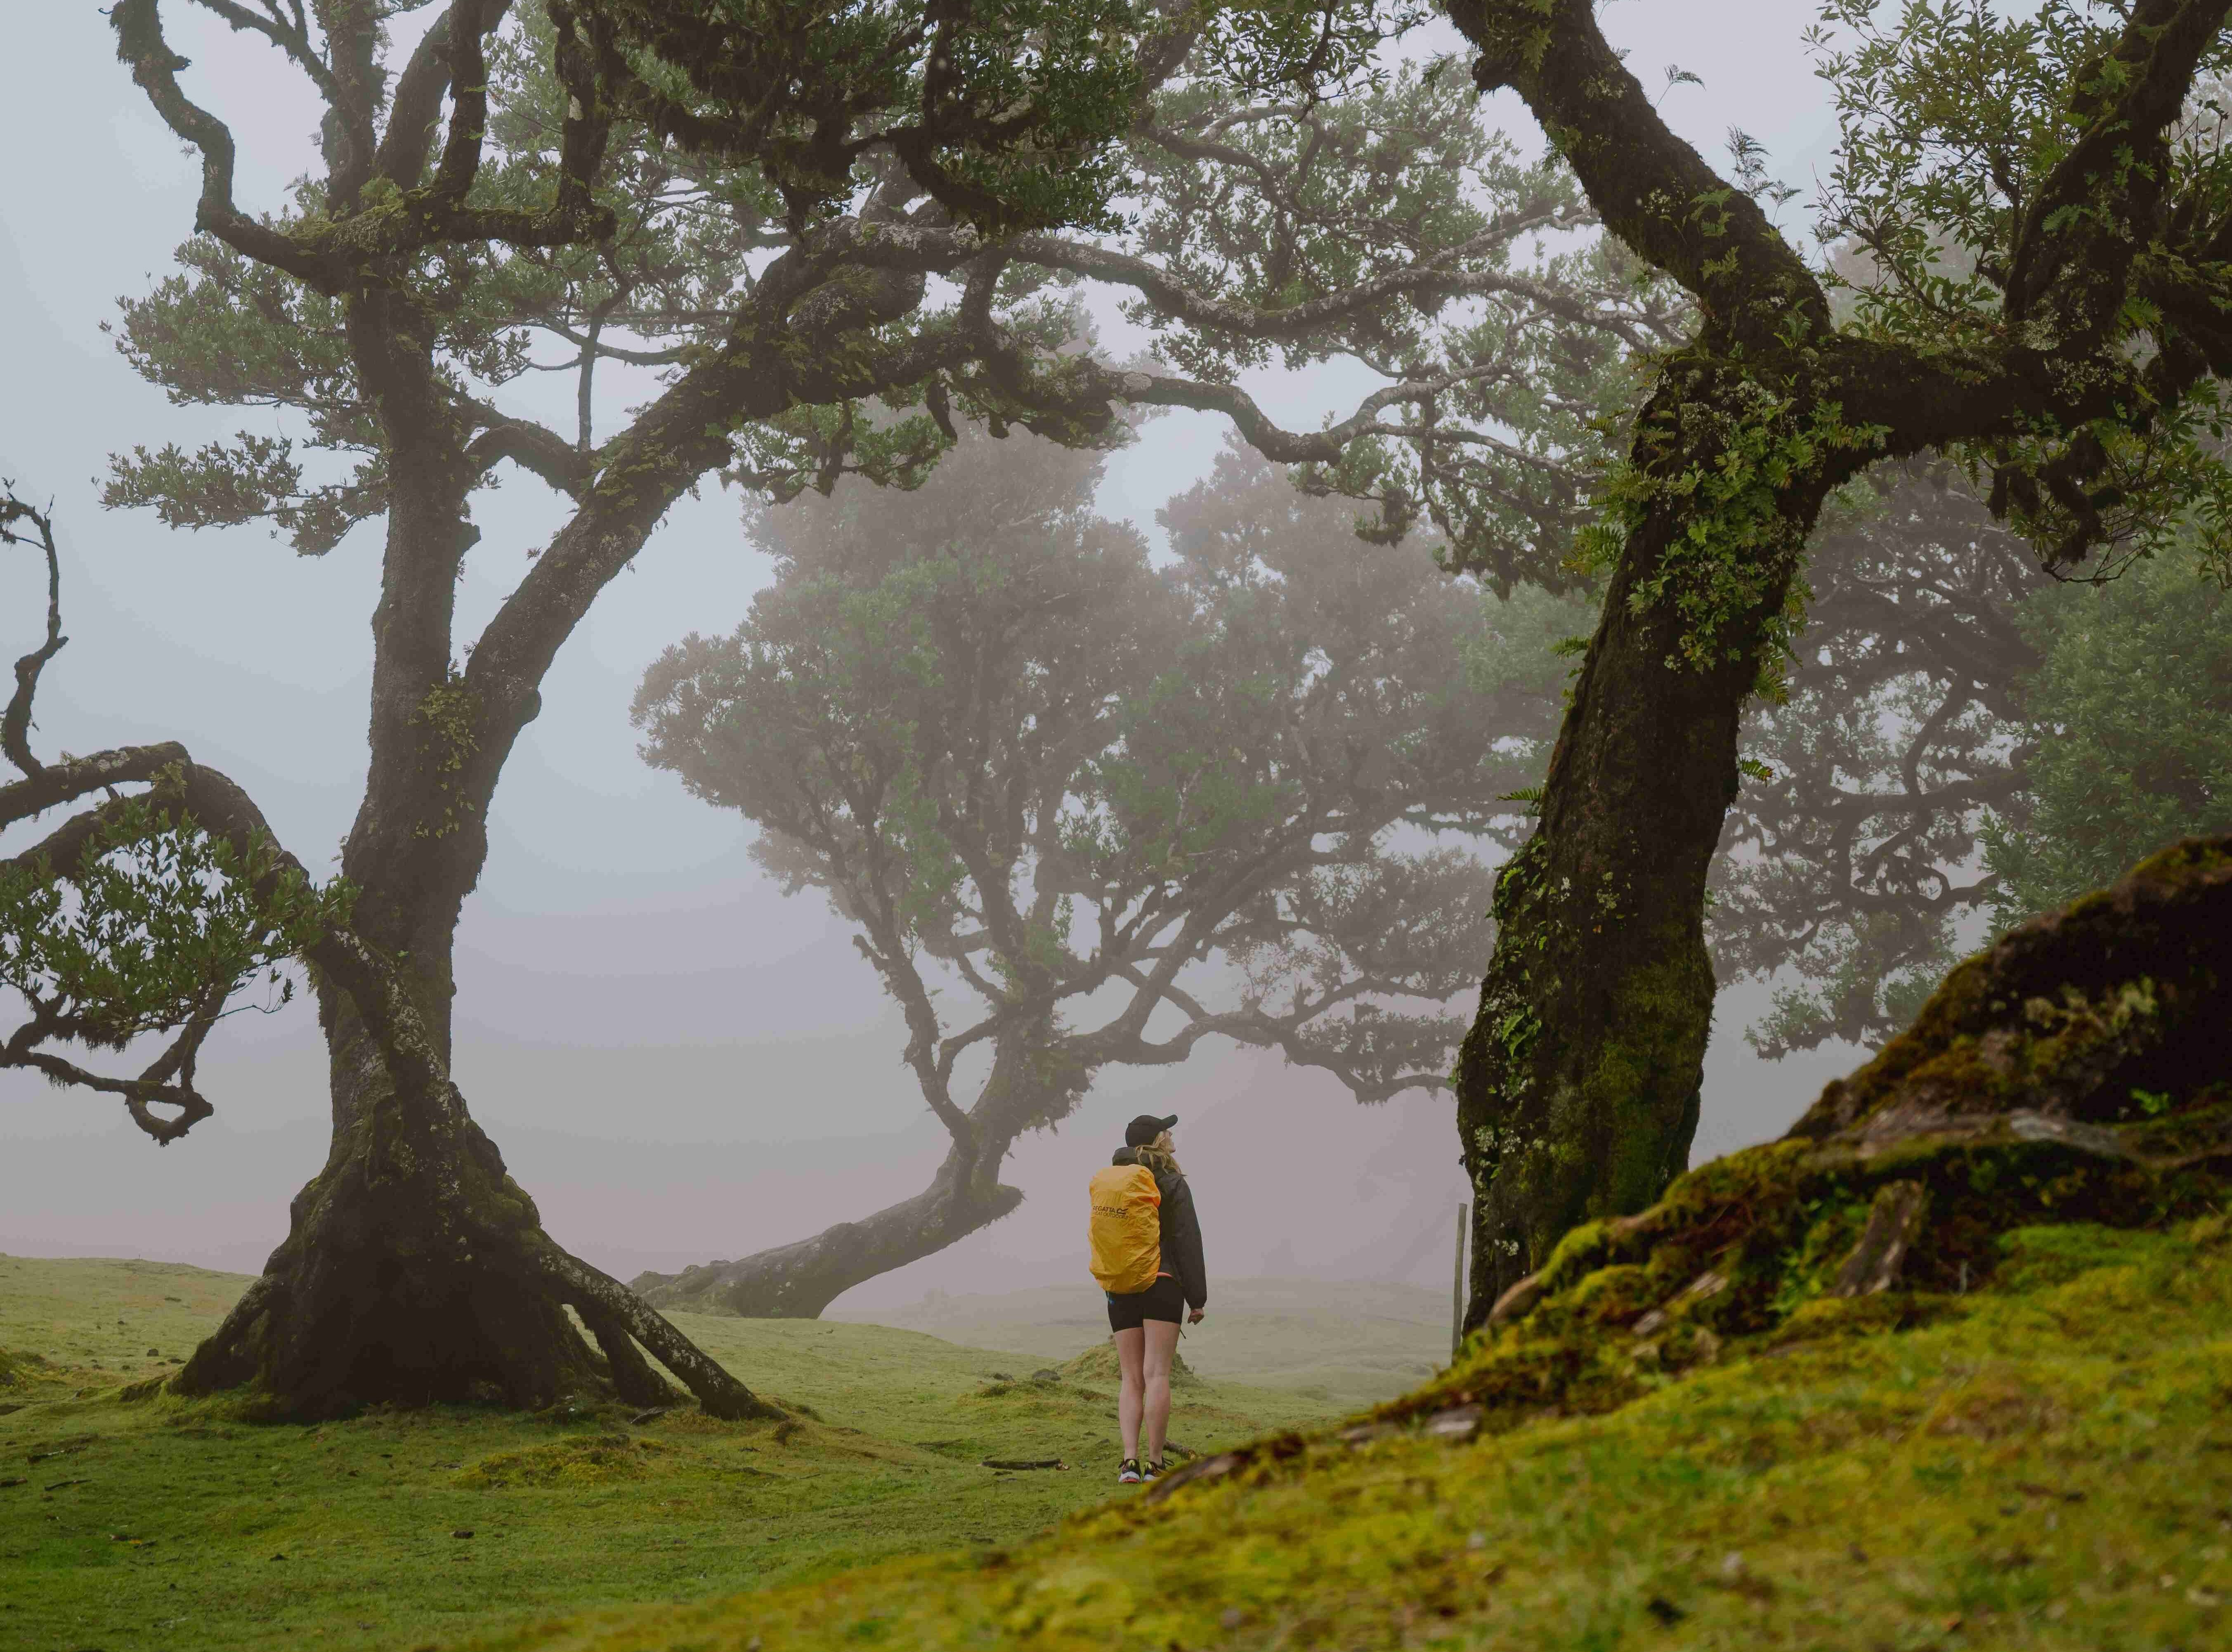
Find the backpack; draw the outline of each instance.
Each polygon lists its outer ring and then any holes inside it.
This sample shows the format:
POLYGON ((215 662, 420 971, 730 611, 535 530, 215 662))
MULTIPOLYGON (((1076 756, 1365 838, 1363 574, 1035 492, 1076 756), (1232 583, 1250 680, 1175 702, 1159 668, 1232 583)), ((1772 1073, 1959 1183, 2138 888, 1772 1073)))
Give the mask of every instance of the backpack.
POLYGON ((1152 1174, 1143 1166, 1111 1166, 1094 1174, 1090 1184, 1091 1214, 1088 1234, 1091 1272, 1106 1293, 1119 1295, 1135 1294, 1153 1286, 1160 1269, 1160 1193, 1152 1174))

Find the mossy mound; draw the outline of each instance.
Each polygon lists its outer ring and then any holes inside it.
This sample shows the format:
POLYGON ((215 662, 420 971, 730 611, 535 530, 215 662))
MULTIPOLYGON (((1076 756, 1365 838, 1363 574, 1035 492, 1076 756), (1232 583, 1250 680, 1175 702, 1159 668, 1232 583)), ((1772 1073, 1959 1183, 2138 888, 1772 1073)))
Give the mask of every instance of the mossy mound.
POLYGON ((1823 1338, 1725 1359, 1606 1415, 1561 1417, 1499 1433, 1382 1422, 1211 1456, 1201 1474, 1119 1497, 1023 1545, 873 1566, 710 1603, 561 1618, 474 1645, 487 1652, 792 1652, 870 1645, 957 1652, 1158 1652, 1182 1649, 1468 1648, 1502 1652, 1566 1649, 2017 1649, 2034 1652, 2208 1647, 2232 1633, 2232 1421, 2223 1400, 2232 1298, 2232 1224, 2214 1217, 2161 1232, 2059 1225, 2000 1235, 1992 1285, 1960 1298, 1930 1324, 1898 1334, 1823 1338))
POLYGON ((27 1389, 40 1382, 49 1379, 54 1374, 52 1365, 42 1356, 35 1353, 13 1351, 0 1347, 0 1391, 27 1389))
MULTIPOLYGON (((1113 1391, 1120 1381, 1120 1369, 1114 1344, 1112 1341, 1094 1344, 1054 1369, 1061 1381, 1103 1385, 1113 1391)), ((1203 1380, 1187 1365, 1181 1352, 1173 1351, 1171 1378, 1173 1389, 1200 1387, 1203 1380)))
POLYGON ((642 1478, 648 1471, 650 1460, 670 1450, 662 1441, 620 1435, 577 1436, 555 1443, 484 1456, 452 1476, 457 1486, 477 1489, 586 1486, 642 1478))
POLYGON ((1774 1342, 1911 1327, 1987 1280, 2003 1258, 1996 1238, 2023 1225, 2069 1221, 2140 1227, 2215 1208, 2232 1169, 2232 838, 2188 841, 2147 860, 2112 888, 2022 927, 1952 972, 1911 1028, 1852 1076, 1833 1083, 1784 1140, 1727 1156, 1681 1176, 1649 1211, 1575 1229, 1541 1270, 1508 1291, 1448 1373, 1382 1410, 1391 1418, 1477 1404, 1492 1428, 1542 1412, 1599 1412, 1628 1402, 1684 1368, 1718 1359, 1742 1339, 1774 1342))

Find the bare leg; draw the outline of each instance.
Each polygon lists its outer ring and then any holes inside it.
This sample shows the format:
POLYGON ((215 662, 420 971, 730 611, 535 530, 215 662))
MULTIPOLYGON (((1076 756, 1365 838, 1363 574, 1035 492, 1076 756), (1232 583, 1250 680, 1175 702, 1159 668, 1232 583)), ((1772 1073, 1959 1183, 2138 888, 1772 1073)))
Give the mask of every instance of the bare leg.
MULTIPOLYGON (((1138 1459, 1145 1388, 1143 1381, 1143 1352, 1147 1335, 1142 1328, 1113 1332, 1120 1369, 1119 1413, 1124 1460, 1138 1459)), ((1167 1410, 1167 1383, 1165 1380, 1165 1405, 1167 1410)), ((1165 1356, 1165 1368, 1167 1374, 1168 1358, 1165 1356)))
POLYGON ((1147 1461, 1159 1463, 1164 1460, 1171 1402, 1170 1383, 1173 1356, 1181 1330, 1178 1323, 1150 1319, 1143 1324, 1144 1343, 1142 1365, 1145 1421, 1147 1437, 1147 1461))

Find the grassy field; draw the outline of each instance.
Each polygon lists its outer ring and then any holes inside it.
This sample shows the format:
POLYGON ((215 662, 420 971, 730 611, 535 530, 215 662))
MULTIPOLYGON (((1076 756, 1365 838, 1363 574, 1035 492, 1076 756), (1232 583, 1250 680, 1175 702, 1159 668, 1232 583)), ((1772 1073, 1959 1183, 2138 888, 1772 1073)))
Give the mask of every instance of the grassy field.
MULTIPOLYGON (((239 1277, 157 1263, 0 1258, 0 1649, 441 1647, 535 1618, 614 1603, 690 1603, 957 1545, 991 1551, 1114 1492, 1113 1382, 1105 1352, 1040 1381, 1034 1360, 880 1326, 677 1316, 694 1337, 754 1385, 803 1412, 786 1424, 723 1424, 687 1409, 633 1423, 626 1409, 535 1419, 457 1408, 369 1415, 316 1428, 243 1424, 218 1402, 120 1402, 116 1388, 181 1361, 246 1283, 239 1277), (1000 1472, 986 1460, 1066 1460, 1068 1471, 1000 1472)), ((1172 1434, 1197 1451, 1325 1417, 1327 1404, 1292 1390, 1197 1381, 1180 1385, 1172 1434)))
POLYGON ((0 1372, 0 1649, 429 1646, 485 1652, 782 1652, 863 1647, 1164 1652, 1169 1648, 1745 1649, 2190 1652, 2232 1642, 2232 1220, 2218 1216, 2164 1232, 2066 1225, 2008 1232, 1989 1287, 1738 1349, 1602 1416, 1547 1417, 1480 1438, 1410 1425, 1348 1432, 1288 1391, 1197 1381, 1180 1391, 1178 1436, 1204 1449, 1272 1434, 1234 1471, 1156 1501, 1111 1487, 1105 1354, 1041 1378, 1029 1363, 886 1327, 692 1319, 691 1330, 769 1391, 820 1414, 782 1425, 719 1425, 687 1411, 632 1426, 622 1413, 542 1421, 459 1410, 373 1415, 316 1428, 241 1425, 212 1404, 118 1402, 112 1384, 180 1353, 238 1282, 190 1270, 113 1262, 0 1263, 0 1346, 51 1350, 50 1361, 0 1372), (1064 1455, 1080 1470, 1002 1473, 979 1465, 990 1457, 1064 1455))
POLYGON ((590 1614, 487 1638, 479 1652, 777 1652, 820 1648, 1084 1649, 1452 1647, 1582 1652, 1619 1649, 2019 1649, 2073 1652, 2190 1652, 2232 1643, 2232 1223, 2221 1216, 2170 1233, 2060 1226, 2010 1232, 1992 1289, 1905 1305, 1930 1322, 1915 1330, 1826 1333, 1708 1366, 1607 1415, 1541 1420, 1483 1438, 1403 1427, 1288 1439, 1255 1453, 1232 1474, 1177 1487, 1166 1500, 1116 1499, 1005 1552, 951 1551, 688 1608, 590 1614))
MULTIPOLYGON (((1184 1332, 1182 1356, 1204 1376, 1289 1389, 1344 1408, 1360 1408, 1404 1393, 1447 1362, 1451 1307, 1448 1295, 1404 1285, 1282 1279, 1213 1280, 1208 1318, 1184 1332)), ((1101 1296, 1088 1282, 1080 1286, 1044 1287, 997 1295, 931 1295, 905 1308, 836 1312, 831 1317, 918 1330, 971 1346, 1017 1350, 1040 1359, 1061 1361, 1106 1338, 1106 1325, 1101 1296)))

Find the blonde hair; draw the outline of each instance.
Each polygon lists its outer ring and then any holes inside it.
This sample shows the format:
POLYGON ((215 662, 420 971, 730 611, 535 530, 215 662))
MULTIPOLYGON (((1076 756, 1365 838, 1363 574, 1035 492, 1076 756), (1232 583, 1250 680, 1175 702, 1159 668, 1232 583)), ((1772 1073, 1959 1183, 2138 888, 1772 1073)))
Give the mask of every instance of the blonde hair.
POLYGON ((1134 1149, 1139 1163, 1158 1174, 1184 1174, 1175 1155, 1174 1144, 1171 1132, 1166 1129, 1159 1133, 1152 1143, 1134 1149))

